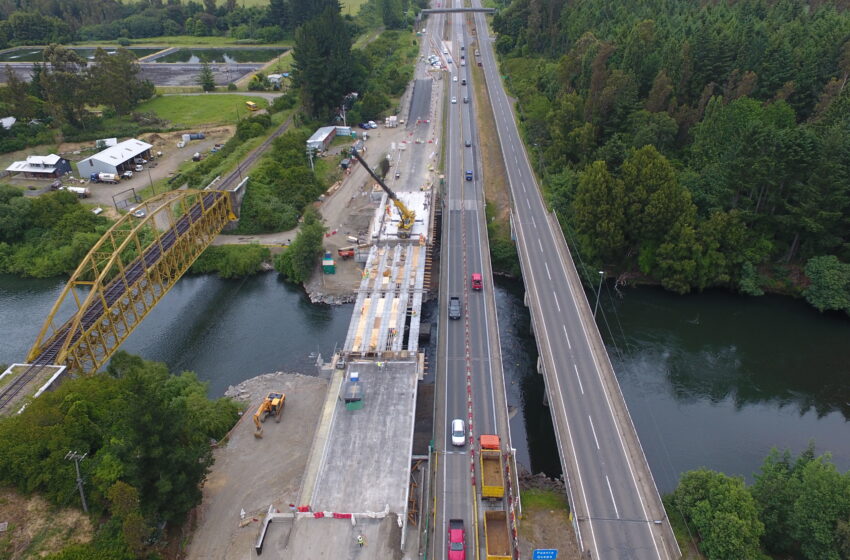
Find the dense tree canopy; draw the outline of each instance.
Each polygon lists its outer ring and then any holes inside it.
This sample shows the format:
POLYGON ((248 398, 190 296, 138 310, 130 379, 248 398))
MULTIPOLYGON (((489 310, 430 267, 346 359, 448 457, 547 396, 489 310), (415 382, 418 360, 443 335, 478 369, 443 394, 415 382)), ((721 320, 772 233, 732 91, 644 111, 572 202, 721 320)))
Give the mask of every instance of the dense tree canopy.
POLYGON ((131 549, 140 549, 152 527, 161 521, 180 522, 189 510, 201 501, 200 486, 212 461, 210 438, 222 438, 237 419, 237 406, 230 400, 207 400, 205 386, 191 373, 171 375, 164 364, 148 362, 119 351, 112 359, 106 373, 66 381, 57 390, 45 393, 29 405, 23 413, 0 421, 0 482, 14 486, 24 492, 37 491, 55 503, 65 503, 74 492, 74 466, 64 458, 69 448, 89 455, 81 465, 89 507, 99 514, 109 513, 119 524, 124 544, 131 549))
POLYGON ((742 480, 704 469, 688 472, 683 475, 670 503, 674 511, 682 515, 697 537, 700 550, 708 560, 722 559, 763 558, 762 549, 778 558, 800 558, 808 560, 838 560, 847 558, 850 545, 850 473, 838 473, 828 454, 817 458, 811 446, 795 458, 787 451, 772 450, 763 463, 752 487, 745 487, 742 480))
MULTIPOLYGON (((753 0, 734 2, 614 2, 610 0, 514 0, 493 19, 508 85, 519 98, 520 119, 527 139, 543 147, 542 158, 548 199, 561 216, 570 216, 568 234, 574 229, 581 250, 598 265, 657 278, 668 288, 681 292, 719 285, 759 294, 759 285, 801 292, 806 284, 799 272, 811 258, 833 255, 841 264, 850 262, 850 115, 850 14, 845 3, 753 0), (596 184, 604 185, 601 193, 592 192, 596 184), (603 204, 610 212, 590 205, 603 204), (642 151, 652 145, 655 153, 642 151)), ((820 282, 839 291, 832 299, 846 297, 846 282, 820 282)))
POLYGON ((303 283, 310 279, 318 259, 321 255, 325 229, 316 210, 310 209, 304 215, 302 226, 295 239, 282 254, 275 259, 275 267, 287 280, 297 283, 303 283))

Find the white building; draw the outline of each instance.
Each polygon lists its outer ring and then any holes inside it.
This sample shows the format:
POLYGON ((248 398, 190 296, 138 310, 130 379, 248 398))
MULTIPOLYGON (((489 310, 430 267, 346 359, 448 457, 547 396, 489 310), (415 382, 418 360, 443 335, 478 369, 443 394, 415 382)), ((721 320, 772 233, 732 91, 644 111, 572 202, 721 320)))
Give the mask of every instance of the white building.
POLYGON ((337 133, 337 127, 333 126, 326 126, 318 129, 306 142, 307 148, 319 151, 325 151, 330 145, 337 133))
POLYGON ((43 179, 58 178, 71 171, 70 163, 65 159, 55 154, 51 154, 46 156, 28 156, 25 161, 15 161, 5 170, 13 174, 21 173, 25 177, 30 178, 43 179))
POLYGON ((96 154, 80 161, 76 165, 81 178, 86 178, 95 173, 103 173, 120 174, 127 170, 132 170, 135 165, 134 158, 150 159, 150 152, 152 145, 136 139, 129 139, 107 148, 96 154))

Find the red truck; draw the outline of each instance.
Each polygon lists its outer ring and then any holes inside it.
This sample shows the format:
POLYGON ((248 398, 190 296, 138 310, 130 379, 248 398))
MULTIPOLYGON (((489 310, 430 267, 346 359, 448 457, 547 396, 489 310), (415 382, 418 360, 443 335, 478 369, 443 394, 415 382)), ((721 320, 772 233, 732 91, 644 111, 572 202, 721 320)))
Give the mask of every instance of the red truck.
POLYGON ((449 540, 448 547, 448 560, 465 560, 465 533, 463 520, 459 519, 450 519, 448 533, 449 540))
POLYGON ((479 273, 473 273, 471 276, 471 286, 473 290, 478 291, 482 290, 483 285, 482 280, 482 275, 479 273))

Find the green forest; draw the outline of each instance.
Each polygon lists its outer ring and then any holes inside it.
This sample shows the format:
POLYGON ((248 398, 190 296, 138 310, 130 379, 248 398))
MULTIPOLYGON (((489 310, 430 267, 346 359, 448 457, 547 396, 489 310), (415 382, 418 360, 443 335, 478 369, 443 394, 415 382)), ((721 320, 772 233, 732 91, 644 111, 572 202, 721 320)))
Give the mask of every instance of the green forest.
POLYGON ((704 469, 684 473, 675 492, 664 501, 679 539, 696 544, 707 560, 755 560, 771 558, 800 558, 810 560, 838 560, 850 557, 850 473, 839 473, 828 454, 816 457, 812 445, 796 458, 787 450, 783 452, 773 449, 765 459, 751 486, 746 486, 743 479, 704 469))
POLYGON ((159 527, 180 526, 189 510, 201 502, 201 484, 213 462, 211 441, 223 438, 238 419, 238 406, 229 399, 208 400, 205 387, 192 372, 171 375, 164 364, 145 361, 121 351, 112 358, 106 372, 69 380, 35 400, 20 414, 0 421, 0 483, 16 488, 23 493, 37 492, 55 504, 67 504, 70 496, 76 496, 74 464, 64 458, 69 450, 88 454, 81 466, 88 506, 94 517, 102 521, 92 543, 72 545, 51 556, 55 560, 119 560, 148 557, 159 527))
POLYGON ((819 310, 850 310, 850 87, 850 14, 847 3, 749 0, 728 3, 661 0, 627 3, 604 0, 515 0, 497 13, 492 24, 498 35, 496 44, 511 91, 518 99, 518 111, 532 160, 542 176, 547 199, 588 267, 600 266, 617 275, 619 282, 657 282, 679 294, 718 286, 757 296, 765 291, 802 295, 819 310))

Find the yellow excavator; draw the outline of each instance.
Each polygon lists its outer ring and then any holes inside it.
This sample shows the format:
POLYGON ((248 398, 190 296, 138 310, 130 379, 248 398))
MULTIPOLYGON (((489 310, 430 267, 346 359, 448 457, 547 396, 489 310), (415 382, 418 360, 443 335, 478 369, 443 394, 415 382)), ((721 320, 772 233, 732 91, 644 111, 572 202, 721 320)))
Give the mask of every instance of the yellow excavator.
POLYGON ((276 422, 280 422, 281 415, 285 404, 285 394, 281 392, 270 392, 260 405, 253 417, 256 429, 254 434, 256 438, 262 438, 263 432, 262 424, 269 415, 274 415, 276 422))
POLYGON ((350 153, 358 160, 377 183, 381 186, 388 196, 393 202, 400 214, 400 222, 397 235, 402 239, 408 239, 411 235, 411 231, 415 221, 415 212, 407 208, 404 204, 390 188, 378 177, 354 148, 352 148, 350 153))

